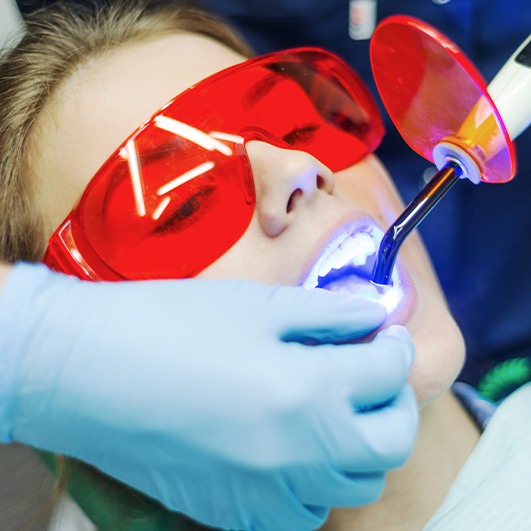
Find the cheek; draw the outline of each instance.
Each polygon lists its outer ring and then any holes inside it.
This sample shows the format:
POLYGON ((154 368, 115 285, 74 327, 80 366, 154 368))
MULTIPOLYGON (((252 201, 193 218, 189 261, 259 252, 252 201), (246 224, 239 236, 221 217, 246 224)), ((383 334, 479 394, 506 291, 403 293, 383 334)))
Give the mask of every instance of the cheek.
POLYGON ((369 156, 354 166, 336 174, 336 186, 335 191, 339 196, 353 204, 373 217, 383 230, 387 229, 390 224, 394 222, 398 215, 403 210, 404 205, 392 181, 387 172, 375 156, 369 156))
POLYGON ((424 320, 408 323, 407 327, 413 338, 415 346, 415 362, 412 369, 409 381, 413 387, 420 407, 422 407, 438 397, 450 387, 457 377, 464 361, 465 349, 464 342, 459 329, 449 313, 443 307, 438 311, 432 311, 428 323, 424 320))
POLYGON ((296 263, 288 258, 284 242, 278 240, 283 238, 267 238, 263 233, 255 216, 245 233, 234 245, 212 264, 198 274, 196 278, 207 278, 211 279, 222 278, 241 278, 269 284, 295 285, 298 280, 296 263))
POLYGON ((310 251, 315 247, 316 235, 320 234, 324 227, 331 226, 337 219, 334 208, 319 208, 320 215, 316 214, 315 210, 308 208, 291 227, 275 237, 268 237, 263 231, 256 212, 244 235, 223 255, 212 264, 196 276, 200 278, 242 278, 272 285, 282 285, 295 286, 301 284, 301 278, 306 268, 306 264, 310 251), (330 214, 323 217, 323 211, 330 214))

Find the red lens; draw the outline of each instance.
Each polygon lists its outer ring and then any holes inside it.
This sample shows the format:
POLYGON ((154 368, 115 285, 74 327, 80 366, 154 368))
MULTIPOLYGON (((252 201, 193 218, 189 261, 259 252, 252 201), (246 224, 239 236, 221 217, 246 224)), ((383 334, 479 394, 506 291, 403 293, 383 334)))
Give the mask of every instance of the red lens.
POLYGON ((254 208, 254 191, 247 160, 243 153, 243 145, 224 143, 230 155, 204 149, 190 141, 157 127, 151 122, 136 139, 130 143, 102 169, 97 178, 92 181, 72 217, 72 234, 83 257, 95 252, 113 270, 121 276, 131 279, 150 278, 168 278, 193 275, 211 263, 213 256, 218 257, 237 241, 251 220, 254 208))
POLYGON ((68 261, 80 262, 74 257, 78 253, 99 278, 175 278, 193 276, 216 260, 242 236, 251 221, 255 201, 252 175, 244 147, 245 136, 253 137, 253 131, 265 131, 272 142, 308 152, 336 171, 354 164, 378 146, 383 134, 383 127, 375 104, 365 87, 347 65, 331 54, 317 49, 299 49, 270 55, 251 60, 216 74, 183 93, 167 105, 123 144, 92 179, 79 204, 68 218, 70 236, 77 248, 73 254, 72 244, 62 241, 59 230, 52 239, 46 261, 64 270, 68 261), (62 247, 68 255, 58 259, 62 247))
MULTIPOLYGON (((295 148, 309 152, 334 171, 348 167, 376 149, 383 135, 383 127, 376 105, 362 82, 348 66, 335 56, 320 50, 304 49, 296 51, 279 53, 250 61, 245 68, 240 65, 212 77, 192 89, 194 98, 201 97, 202 103, 210 114, 199 121, 192 111, 187 118, 204 130, 211 128, 211 117, 224 110, 220 122, 224 130, 236 132, 255 127, 266 131, 273 136, 295 148)), ((191 93, 185 93, 179 98, 185 98, 191 93)))
POLYGON ((480 172, 482 182, 506 182, 514 176, 516 169, 514 149, 498 111, 487 91, 487 86, 479 72, 457 46, 434 28, 416 18, 400 15, 390 17, 378 25, 371 41, 371 62, 378 91, 389 114, 401 135, 411 148, 433 163, 433 150, 442 140, 456 145, 469 154, 476 163, 480 172))

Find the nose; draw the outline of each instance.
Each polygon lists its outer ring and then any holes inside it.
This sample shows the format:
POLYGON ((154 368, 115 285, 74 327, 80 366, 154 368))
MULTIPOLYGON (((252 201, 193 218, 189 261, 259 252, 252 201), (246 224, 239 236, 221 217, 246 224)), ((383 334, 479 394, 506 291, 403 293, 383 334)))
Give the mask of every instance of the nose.
POLYGON ((262 229, 269 237, 275 237, 282 233, 296 217, 298 211, 302 208, 311 204, 319 193, 331 194, 334 188, 335 180, 332 171, 307 152, 281 148, 262 141, 253 140, 246 143, 246 149, 250 162, 254 180, 256 193, 256 212, 262 229))

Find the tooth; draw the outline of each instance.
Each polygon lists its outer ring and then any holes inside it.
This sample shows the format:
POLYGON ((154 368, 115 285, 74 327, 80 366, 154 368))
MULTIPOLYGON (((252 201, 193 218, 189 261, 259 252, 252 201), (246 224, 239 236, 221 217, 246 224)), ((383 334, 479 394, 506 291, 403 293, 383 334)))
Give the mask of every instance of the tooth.
POLYGON ((376 250, 376 244, 372 237, 369 235, 365 233, 361 233, 357 235, 356 235, 355 239, 358 243, 359 241, 363 247, 366 251, 373 252, 376 250))
POLYGON ((358 247, 356 243, 355 242, 355 238, 351 237, 348 237, 341 245, 342 249, 343 249, 347 252, 348 252, 351 257, 355 256, 358 251, 358 247))
POLYGON ((368 256, 374 254, 376 250, 376 245, 373 239, 369 235, 361 233, 357 235, 354 239, 354 243, 357 251, 352 257, 352 261, 353 265, 364 265, 367 261, 368 256))
POLYGON ((332 269, 340 269, 349 263, 353 266, 359 267, 365 265, 368 257, 372 255, 376 252, 377 244, 375 239, 373 239, 373 229, 370 233, 362 232, 348 236, 325 258, 315 265, 313 270, 309 277, 305 283, 305 288, 311 284, 314 288, 319 282, 319 277, 326 277, 332 269))
POLYGON ((328 263, 332 265, 333 268, 338 269, 342 268, 346 263, 348 263, 351 257, 349 253, 345 250, 340 247, 338 247, 327 260, 328 263))
POLYGON ((331 268, 331 267, 326 261, 324 262, 319 267, 319 268, 317 272, 318 277, 324 277, 330 272, 331 268))
POLYGON ((339 269, 345 265, 350 259, 350 254, 338 247, 325 259, 318 269, 318 276, 324 277, 329 273, 331 269, 339 269))
POLYGON ((309 278, 303 283, 303 287, 306 289, 313 289, 317 287, 318 283, 317 279, 309 278))

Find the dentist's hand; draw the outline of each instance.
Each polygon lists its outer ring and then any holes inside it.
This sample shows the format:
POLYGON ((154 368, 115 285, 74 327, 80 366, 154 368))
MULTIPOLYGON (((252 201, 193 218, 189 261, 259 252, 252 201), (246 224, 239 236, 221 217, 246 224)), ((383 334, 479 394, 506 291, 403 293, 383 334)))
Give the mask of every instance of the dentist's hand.
POLYGON ((403 464, 413 447, 417 420, 416 402, 406 381, 413 356, 412 342, 403 328, 395 326, 378 334, 370 343, 337 345, 316 343, 342 342, 363 336, 380 325, 386 315, 383 307, 363 299, 348 300, 324 291, 273 287, 237 280, 204 281, 194 280, 109 283, 87 283, 50 272, 42 266, 18 265, 10 275, 0 297, 0 442, 17 441, 84 460, 167 505, 204 523, 227 529, 293 531, 314 529, 323 523, 330 507, 370 503, 381 494, 386 470, 403 464))

